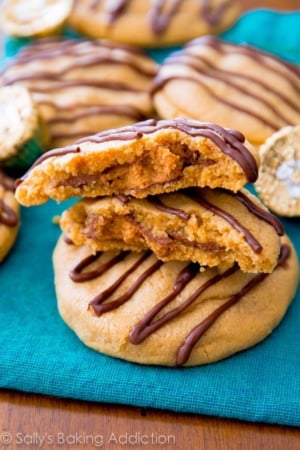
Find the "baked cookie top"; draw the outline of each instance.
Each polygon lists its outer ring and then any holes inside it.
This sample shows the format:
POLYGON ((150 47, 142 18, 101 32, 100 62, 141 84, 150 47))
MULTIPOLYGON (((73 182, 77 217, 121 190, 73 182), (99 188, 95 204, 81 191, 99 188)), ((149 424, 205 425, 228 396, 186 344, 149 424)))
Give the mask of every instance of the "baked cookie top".
POLYGON ((59 240, 53 256, 58 307, 62 318, 86 345, 105 354, 144 364, 175 365, 195 365, 211 363, 254 345, 269 335, 283 317, 296 292, 299 276, 298 262, 294 248, 287 238, 283 237, 281 251, 276 268, 271 274, 253 274, 242 272, 235 265, 223 271, 216 268, 202 271, 197 263, 175 261, 164 263, 156 258, 151 252, 136 253, 130 252, 109 252, 92 254, 88 248, 67 244, 63 238, 59 240))
POLYGON ((218 123, 223 126, 235 128, 241 131, 250 142, 258 145, 263 143, 265 139, 283 126, 299 124, 300 120, 300 68, 284 61, 272 55, 249 46, 231 44, 213 36, 208 36, 191 41, 182 50, 171 54, 162 64, 153 85, 153 94, 155 106, 161 118, 169 119, 179 116, 218 123))
POLYGON ((256 191, 265 205, 277 214, 281 216, 291 217, 300 216, 300 125, 285 127, 279 131, 270 136, 260 148, 260 152, 262 164, 259 172, 259 176, 255 184, 256 191))
POLYGON ((18 233, 20 223, 19 222, 19 205, 14 196, 14 180, 9 177, 0 170, 0 262, 2 262, 5 257, 8 253, 12 247, 14 243, 18 233))
POLYGON ((203 266, 212 266, 230 265, 237 262, 241 270, 253 272, 271 272, 277 263, 280 247, 279 235, 283 235, 283 228, 279 221, 260 203, 258 199, 245 190, 234 193, 220 189, 198 188, 189 188, 172 193, 148 197, 144 199, 136 199, 124 196, 114 197, 105 197, 101 199, 86 199, 78 202, 62 214, 60 225, 65 234, 75 245, 86 245, 94 251, 104 251, 117 249, 141 251, 150 248, 158 258, 165 261, 176 260, 197 262, 203 266))
POLYGON ((26 86, 32 94, 41 115, 49 127, 52 148, 69 144, 82 137, 99 131, 132 123, 152 116, 152 102, 149 92, 152 80, 157 71, 157 64, 141 50, 109 41, 99 40, 56 38, 44 38, 30 44, 22 49, 0 75, 0 86, 19 84, 26 86))
POLYGON ((109 38, 121 42, 146 47, 153 47, 180 44, 201 35, 219 33, 232 25, 239 16, 241 9, 238 1, 216 0, 121 0, 114 2, 107 0, 76 0, 69 18, 69 24, 80 33, 92 37, 109 38))
POLYGON ((71 146, 46 152, 19 181, 15 196, 21 204, 30 205, 42 203, 51 198, 60 201, 72 196, 96 197, 102 195, 124 194, 139 197, 146 197, 147 195, 173 191, 184 187, 195 186, 222 187, 237 192, 245 183, 256 181, 258 170, 257 151, 246 143, 242 134, 235 130, 223 128, 213 124, 183 119, 157 121, 152 119, 132 125, 106 131, 81 139, 71 146))

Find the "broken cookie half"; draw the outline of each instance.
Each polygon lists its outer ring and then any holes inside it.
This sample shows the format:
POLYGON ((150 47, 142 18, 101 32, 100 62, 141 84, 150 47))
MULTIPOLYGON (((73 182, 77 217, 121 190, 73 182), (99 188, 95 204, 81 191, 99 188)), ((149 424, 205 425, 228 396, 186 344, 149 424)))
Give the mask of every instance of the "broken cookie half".
POLYGON ((248 182, 254 182, 258 174, 258 154, 256 149, 248 144, 241 133, 235 130, 223 128, 217 125, 179 118, 172 120, 158 120, 152 119, 116 129, 109 130, 81 139, 71 146, 52 150, 44 154, 17 183, 16 198, 22 204, 27 206, 41 204, 50 198, 61 201, 71 197, 92 197, 123 194, 140 198, 194 186, 198 187, 223 188, 236 192, 248 182))
POLYGON ((109 251, 115 249, 141 251, 150 248, 158 258, 164 261, 176 260, 181 261, 193 261, 209 267, 224 265, 231 265, 237 262, 241 269, 247 272, 271 272, 277 264, 280 248, 280 237, 284 233, 280 222, 252 195, 245 190, 234 193, 222 189, 196 188, 189 188, 172 193, 147 197, 146 199, 136 199, 125 196, 84 199, 63 212, 60 222, 61 228, 75 245, 84 245, 95 251, 109 251))

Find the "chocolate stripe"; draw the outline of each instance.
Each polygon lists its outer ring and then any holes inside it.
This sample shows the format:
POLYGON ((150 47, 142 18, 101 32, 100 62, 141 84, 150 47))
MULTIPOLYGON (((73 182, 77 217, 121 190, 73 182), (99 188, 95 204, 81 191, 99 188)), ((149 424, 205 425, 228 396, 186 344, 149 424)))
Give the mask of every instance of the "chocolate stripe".
POLYGON ((262 246, 248 229, 246 228, 236 219, 229 213, 218 207, 201 196, 201 190, 196 188, 194 188, 185 190, 185 194, 190 198, 199 204, 206 209, 221 217, 231 225, 235 229, 239 232, 243 234, 246 241, 252 249, 256 254, 260 253, 262 250, 262 246))
MULTIPOLYGON (((190 263, 181 270, 177 276, 171 293, 164 298, 146 313, 142 319, 132 327, 129 337, 130 342, 134 344, 138 344, 142 342, 152 333, 176 317, 196 301, 206 290, 222 280, 235 274, 238 269, 237 265, 232 266, 224 272, 216 275, 212 277, 196 288, 192 294, 180 305, 169 311, 155 320, 155 316, 161 312, 164 308, 174 300, 195 277, 199 271, 199 265, 195 263, 190 263)), ((113 294, 128 276, 134 273, 137 269, 147 258, 151 256, 151 252, 147 251, 137 258, 130 268, 124 271, 122 275, 110 286, 96 296, 89 304, 89 309, 97 316, 117 308, 130 299, 143 283, 148 278, 164 264, 163 262, 158 260, 136 277, 128 290, 115 300, 102 304, 113 294)), ((221 305, 212 312, 188 334, 184 341, 178 349, 176 359, 176 365, 182 365, 186 363, 195 345, 203 335, 215 322, 224 312, 241 300, 244 296, 267 278, 271 274, 257 274, 249 281, 237 292, 221 305)), ((280 255, 275 270, 280 267, 285 268, 291 253, 291 249, 287 244, 282 245, 280 255)), ((87 262, 89 257, 84 259, 76 266, 80 272, 83 267, 87 267, 87 262)), ((93 272, 93 279, 100 275, 95 269, 93 272)), ((110 267, 107 267, 100 273, 102 274, 110 267)), ((127 252, 120 252, 121 255, 127 252)), ((112 265, 117 263, 116 260, 112 265)), ((70 274, 75 270, 73 269, 70 274)))
MULTIPOLYGON (((189 333, 184 342, 178 350, 176 358, 176 365, 182 365, 186 363, 195 345, 204 334, 224 312, 236 304, 244 296, 263 281, 269 274, 258 274, 245 285, 239 292, 235 294, 227 301, 216 309, 189 333)), ((281 253, 276 268, 284 266, 290 255, 290 247, 284 244, 281 248, 281 253)))
MULTIPOLYGON (((179 13, 181 8, 184 7, 184 0, 155 0, 150 2, 149 3, 149 9, 147 14, 152 32, 157 35, 161 34, 167 31, 174 17, 179 13)), ((226 11, 231 5, 231 1, 226 0, 217 7, 213 5, 211 0, 203 0, 199 2, 199 15, 211 26, 217 26, 221 21, 226 11)), ((126 13, 130 3, 130 0, 119 0, 111 7, 108 3, 108 8, 103 12, 107 14, 107 22, 110 24, 114 24, 122 15, 126 13)), ((91 0, 88 6, 94 14, 101 5, 101 0, 91 0)))
POLYGON ((0 223, 9 227, 13 227, 17 226, 19 221, 18 216, 1 198, 0 200, 0 223))

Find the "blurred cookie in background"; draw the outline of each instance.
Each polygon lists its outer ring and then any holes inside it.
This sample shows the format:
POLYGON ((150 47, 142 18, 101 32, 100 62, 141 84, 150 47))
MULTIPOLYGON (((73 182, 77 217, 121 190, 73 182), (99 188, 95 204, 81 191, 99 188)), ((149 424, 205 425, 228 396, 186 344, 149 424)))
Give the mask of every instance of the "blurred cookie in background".
POLYGON ((241 9, 238 1, 216 0, 160 0, 156 1, 146 0, 119 0, 115 1, 107 0, 75 0, 73 8, 69 18, 69 25, 81 34, 91 37, 109 38, 119 42, 132 44, 145 47, 160 47, 181 44, 201 35, 219 33, 230 27, 239 16, 241 9))
POLYGON ((150 91, 152 81, 157 72, 157 64, 141 50, 134 47, 121 45, 105 40, 71 39, 67 38, 51 37, 38 40, 24 47, 0 74, 0 85, 7 86, 18 84, 27 87, 32 94, 40 114, 48 126, 50 135, 50 144, 52 148, 66 145, 80 138, 100 131, 133 123, 153 115, 153 109, 150 91))
POLYGON ((64 26, 73 6, 73 0, 4 0, 0 9, 0 28, 8 35, 16 37, 26 37, 31 38, 42 37, 59 33, 64 26))
POLYGON ((160 117, 166 119, 170 119, 178 116, 215 123, 240 130, 253 145, 260 145, 272 134, 286 125, 295 125, 300 123, 300 68, 284 61, 275 56, 248 45, 237 45, 226 42, 214 36, 207 36, 189 42, 183 49, 170 55, 162 64, 154 81, 153 92, 154 105, 160 117))

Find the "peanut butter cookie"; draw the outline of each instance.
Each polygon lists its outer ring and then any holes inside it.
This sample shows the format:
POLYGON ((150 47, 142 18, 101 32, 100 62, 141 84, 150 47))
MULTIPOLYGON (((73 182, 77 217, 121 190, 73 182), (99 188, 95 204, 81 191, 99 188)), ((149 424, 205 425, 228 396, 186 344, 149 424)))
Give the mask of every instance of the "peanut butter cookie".
POLYGON ((281 251, 275 270, 270 274, 253 274, 242 272, 235 265, 223 271, 217 268, 202 271, 197 263, 186 263, 175 261, 165 263, 159 260, 150 252, 137 253, 129 252, 111 252, 92 254, 88 248, 67 244, 64 238, 60 238, 54 253, 54 263, 56 290, 60 314, 66 323, 86 345, 102 353, 138 363, 173 366, 187 365, 191 366, 211 363, 250 347, 265 339, 280 322, 295 294, 298 283, 299 271, 297 256, 291 243, 285 235, 282 239, 281 251))
POLYGON ((157 71, 157 64, 141 50, 108 41, 81 39, 54 38, 41 39, 24 47, 3 71, 0 75, 0 85, 5 86, 17 84, 27 87, 31 93, 41 116, 48 126, 50 133, 50 147, 54 148, 70 144, 81 137, 104 130, 130 124, 153 115, 153 107, 150 92, 152 80, 157 71))
POLYGON ((190 188, 172 193, 148 197, 144 199, 135 199, 124 196, 82 200, 64 212, 60 221, 61 226, 66 235, 77 245, 86 245, 94 251, 104 251, 117 249, 142 251, 150 248, 158 258, 167 261, 174 260, 198 262, 203 266, 231 265, 236 262, 242 270, 253 272, 271 272, 277 263, 280 247, 279 235, 283 235, 283 229, 279 221, 266 210, 256 197, 244 190, 235 194, 221 189, 197 188, 190 188))
POLYGON ((220 127, 216 125, 183 119, 160 121, 153 119, 128 126, 99 133, 82 139, 70 146, 45 153, 19 181, 15 196, 21 204, 30 205, 42 203, 51 198, 60 201, 72 196, 95 197, 105 195, 124 194, 142 198, 152 194, 174 191, 181 188, 193 186, 204 187, 221 187, 237 192, 245 183, 256 181, 258 170, 258 157, 256 149, 244 142, 244 137, 237 131, 220 127))
POLYGON ((238 1, 234 0, 132 0, 120 0, 112 2, 111 0, 76 0, 69 18, 69 24, 81 34, 93 37, 109 38, 121 42, 147 47, 167 46, 182 43, 201 35, 220 32, 230 27, 239 16, 241 9, 238 1))
POLYGON ((212 36, 208 36, 194 40, 187 44, 183 50, 172 54, 163 62, 153 85, 154 106, 162 119, 171 119, 178 116, 216 123, 226 127, 230 127, 240 130, 250 142, 256 145, 264 143, 265 139, 285 125, 297 125, 300 121, 300 68, 295 65, 288 63, 270 54, 246 45, 234 45, 212 36))

